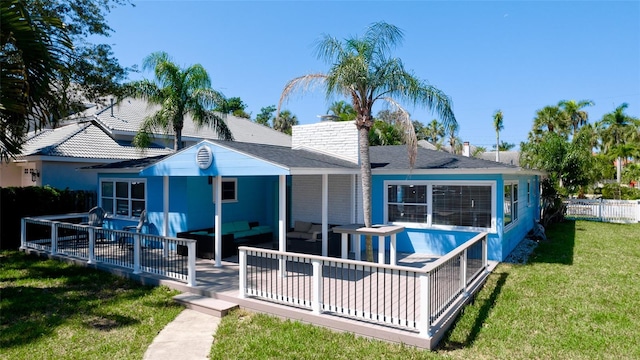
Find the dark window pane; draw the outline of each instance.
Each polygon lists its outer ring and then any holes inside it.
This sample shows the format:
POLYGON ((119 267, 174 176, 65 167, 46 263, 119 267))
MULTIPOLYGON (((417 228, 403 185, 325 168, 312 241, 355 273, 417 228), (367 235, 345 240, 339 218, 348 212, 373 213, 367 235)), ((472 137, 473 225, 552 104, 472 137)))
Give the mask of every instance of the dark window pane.
POLYGON ((222 200, 236 200, 235 181, 223 181, 222 184, 222 190, 221 197, 222 195, 222 200))
POLYGON ((112 214, 113 214, 113 199, 111 198, 104 198, 103 196, 101 203, 102 207, 107 213, 112 214))
POLYGON ((111 181, 107 182, 102 182, 102 196, 109 197, 113 197, 113 182, 109 182, 111 181))
POLYGON ((134 199, 144 199, 145 197, 145 187, 143 182, 132 182, 131 185, 131 198, 134 199))
POLYGON ((439 185, 433 187, 433 216, 432 223, 437 225, 467 226, 472 227, 491 227, 491 186, 471 186, 439 185))
POLYGON ((144 210, 145 206, 144 201, 132 201, 132 216, 136 217, 140 217, 141 212, 144 210))
POLYGON ((116 182, 116 197, 123 198, 128 198, 129 196, 129 192, 128 187, 129 189, 129 183, 127 182, 116 182))
POLYGON ((128 200, 116 200, 116 214, 118 215, 129 216, 129 207, 128 200))

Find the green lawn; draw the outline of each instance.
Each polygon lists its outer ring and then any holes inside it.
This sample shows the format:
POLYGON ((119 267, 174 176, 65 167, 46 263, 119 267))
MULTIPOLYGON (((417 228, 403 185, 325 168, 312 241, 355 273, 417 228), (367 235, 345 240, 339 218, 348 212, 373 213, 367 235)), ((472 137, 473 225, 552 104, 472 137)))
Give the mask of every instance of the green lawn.
POLYGON ((540 244, 527 265, 500 264, 493 273, 473 304, 466 309, 435 352, 422 351, 398 345, 358 338, 350 334, 338 334, 325 329, 290 321, 283 321, 269 316, 238 311, 224 318, 218 330, 211 354, 211 359, 356 359, 373 358, 410 359, 427 358, 486 359, 640 359, 640 278, 640 224, 624 225, 579 221, 569 221, 547 230, 548 241, 540 244))
POLYGON ((158 332, 183 309, 171 300, 176 293, 165 287, 146 287, 103 272, 27 255, 19 252, 0 252, 0 359, 141 359, 146 349, 158 332))

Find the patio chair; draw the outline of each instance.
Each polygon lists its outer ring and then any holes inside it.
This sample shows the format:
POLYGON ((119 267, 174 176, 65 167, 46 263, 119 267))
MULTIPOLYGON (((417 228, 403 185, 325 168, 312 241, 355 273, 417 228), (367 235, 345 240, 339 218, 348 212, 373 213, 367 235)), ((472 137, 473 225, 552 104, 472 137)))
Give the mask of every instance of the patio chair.
MULTIPOLYGON (((139 222, 137 225, 124 226, 122 229, 124 231, 139 233, 141 233, 143 228, 147 221, 146 210, 143 210, 140 215, 139 222)), ((133 248, 134 241, 133 236, 121 236, 118 240, 119 246, 122 248, 127 247, 131 249, 133 248)))
MULTIPOLYGON (((108 213, 102 208, 97 206, 90 209, 88 213, 88 220, 85 222, 81 222, 80 225, 86 225, 94 227, 102 227, 105 219, 108 213)), ((76 246, 81 239, 82 238, 87 240, 88 236, 86 231, 81 231, 76 238, 76 246)), ((98 241, 98 239, 95 240, 98 241)))

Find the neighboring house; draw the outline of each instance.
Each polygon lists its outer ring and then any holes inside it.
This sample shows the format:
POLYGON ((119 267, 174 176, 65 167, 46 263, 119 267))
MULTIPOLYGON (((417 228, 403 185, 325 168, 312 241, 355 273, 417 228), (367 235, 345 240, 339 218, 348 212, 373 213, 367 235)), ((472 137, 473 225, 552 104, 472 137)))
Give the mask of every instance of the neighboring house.
MULTIPOLYGON (((21 153, 15 160, 0 165, 0 186, 48 186, 81 190, 96 190, 96 180, 95 173, 77 172, 77 168, 123 160, 141 159, 146 157, 173 153, 173 135, 158 133, 155 142, 151 147, 141 150, 132 146, 132 141, 140 127, 144 118, 158 110, 159 106, 149 106, 145 101, 128 98, 119 103, 102 106, 95 105, 80 113, 65 119, 60 127, 53 129, 44 129, 29 135, 21 153)), ((226 121, 236 141, 287 146, 291 145, 291 137, 249 120, 228 115, 226 121)), ((183 140, 186 146, 192 145, 203 139, 218 139, 217 134, 209 127, 197 128, 188 115, 184 121, 183 140)))
MULTIPOLYGON (((520 166, 520 151, 500 151, 499 155, 500 161, 498 162, 516 166, 520 166)), ((490 151, 479 154, 478 157, 486 160, 495 161, 496 157, 496 151, 490 151)))
MULTIPOLYGON (((97 173, 99 204, 111 213, 111 226, 119 228, 126 223, 137 222, 137 215, 145 208, 152 229, 161 235, 174 236, 179 232, 214 227, 226 223, 244 220, 271 227, 282 249, 284 232, 296 220, 320 223, 326 226, 362 223, 362 199, 360 187, 357 130, 353 122, 322 122, 314 124, 294 126, 291 146, 205 140, 174 154, 84 168, 83 172, 97 173)), ((415 166, 409 167, 406 146, 371 147, 373 223, 378 224, 396 224, 404 226, 406 230, 397 236, 397 251, 444 255, 480 232, 488 232, 488 259, 502 261, 534 225, 539 216, 539 184, 542 173, 496 162, 420 148, 415 166)))

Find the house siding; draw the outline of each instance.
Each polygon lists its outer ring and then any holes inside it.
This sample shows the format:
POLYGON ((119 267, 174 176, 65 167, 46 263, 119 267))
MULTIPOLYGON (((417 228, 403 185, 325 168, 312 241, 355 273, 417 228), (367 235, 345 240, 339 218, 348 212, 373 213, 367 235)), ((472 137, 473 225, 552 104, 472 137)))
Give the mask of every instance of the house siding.
POLYGON ((357 163, 359 158, 358 145, 358 133, 354 121, 340 122, 329 122, 293 126, 292 131, 292 148, 298 148, 302 147, 312 149, 317 151, 334 155, 351 161, 357 163))
MULTIPOLYGON (((537 210, 537 205, 527 206, 526 199, 526 188, 527 180, 537 184, 536 176, 518 176, 508 177, 506 181, 519 181, 519 216, 517 221, 505 229, 502 220, 504 216, 503 201, 505 180, 502 175, 413 175, 409 176, 389 175, 374 175, 372 179, 373 202, 372 217, 373 223, 384 223, 385 193, 385 181, 475 181, 494 182, 496 187, 496 209, 495 230, 490 231, 488 237, 488 257, 492 260, 502 261, 524 237, 533 226, 537 210)), ((430 228, 406 228, 404 232, 397 235, 397 248, 399 252, 422 253, 437 256, 446 254, 477 234, 475 231, 446 230, 430 228)))
MULTIPOLYGON (((317 175, 292 176, 292 209, 290 219, 294 221, 296 220, 320 223, 322 220, 322 176, 317 175)), ((348 224, 352 222, 353 214, 352 202, 353 196, 351 175, 328 175, 329 186, 328 201, 330 205, 328 216, 328 222, 331 224, 348 224)))

